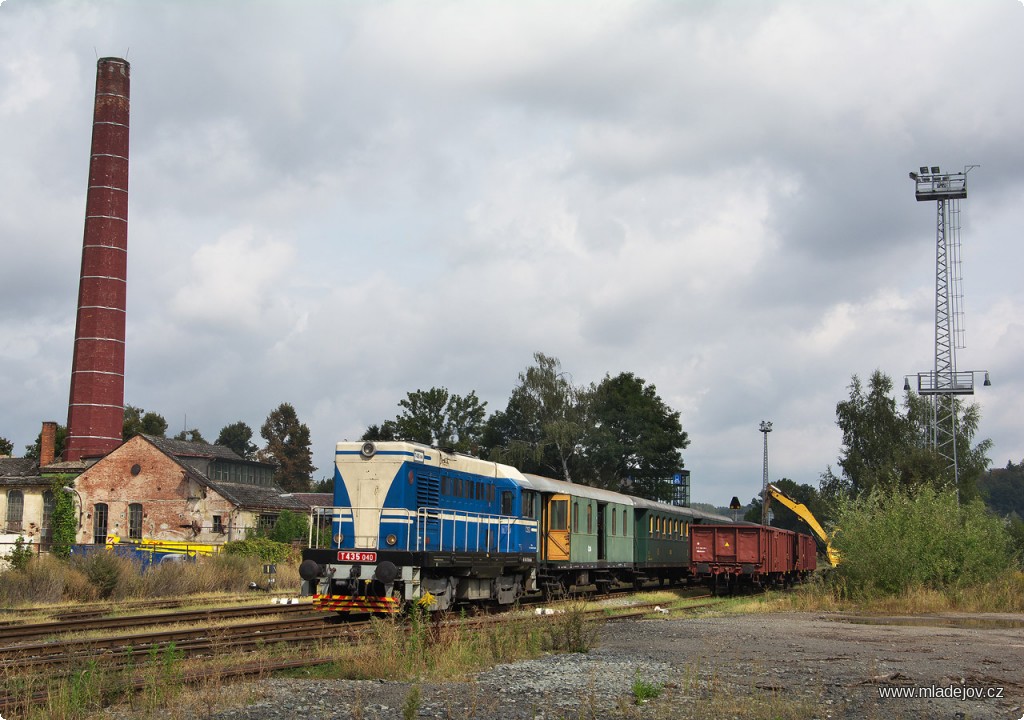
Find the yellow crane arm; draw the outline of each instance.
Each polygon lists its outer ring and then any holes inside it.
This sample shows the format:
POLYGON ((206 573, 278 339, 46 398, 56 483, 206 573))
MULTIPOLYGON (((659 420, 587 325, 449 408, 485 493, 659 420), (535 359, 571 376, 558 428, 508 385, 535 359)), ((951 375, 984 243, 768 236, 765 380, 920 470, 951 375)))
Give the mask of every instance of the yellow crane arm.
POLYGON ((770 498, 776 500, 791 510, 807 524, 826 546, 826 553, 830 562, 834 566, 838 565, 840 558, 838 551, 831 546, 831 539, 811 512, 805 505, 791 498, 775 485, 769 484, 767 489, 770 498))

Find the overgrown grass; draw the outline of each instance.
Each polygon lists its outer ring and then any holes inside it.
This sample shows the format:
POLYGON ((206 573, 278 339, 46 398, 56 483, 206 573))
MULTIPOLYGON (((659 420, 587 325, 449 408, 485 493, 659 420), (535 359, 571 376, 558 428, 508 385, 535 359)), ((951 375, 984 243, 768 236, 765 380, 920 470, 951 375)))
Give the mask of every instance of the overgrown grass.
MULTIPOLYGON (((195 562, 162 563, 143 572, 135 562, 111 552, 95 552, 84 556, 73 556, 68 562, 49 556, 34 558, 21 570, 11 569, 0 573, 0 606, 9 607, 44 604, 81 603, 107 599, 114 600, 191 596, 220 593, 240 593, 248 591, 250 582, 263 580, 262 561, 258 558, 226 554, 198 558, 195 562)), ((288 561, 277 565, 275 591, 298 592, 300 582, 296 562, 288 561)))

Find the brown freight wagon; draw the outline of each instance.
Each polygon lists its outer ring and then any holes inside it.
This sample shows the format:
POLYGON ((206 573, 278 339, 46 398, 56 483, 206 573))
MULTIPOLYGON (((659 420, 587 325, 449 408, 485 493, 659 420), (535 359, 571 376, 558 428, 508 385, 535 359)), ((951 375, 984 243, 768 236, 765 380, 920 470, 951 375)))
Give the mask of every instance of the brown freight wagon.
POLYGON ((716 592, 732 592, 739 586, 763 587, 788 585, 803 579, 816 565, 813 538, 784 529, 755 525, 692 525, 691 530, 691 561, 694 573, 716 592), (810 540, 810 546, 805 545, 801 537, 810 540))

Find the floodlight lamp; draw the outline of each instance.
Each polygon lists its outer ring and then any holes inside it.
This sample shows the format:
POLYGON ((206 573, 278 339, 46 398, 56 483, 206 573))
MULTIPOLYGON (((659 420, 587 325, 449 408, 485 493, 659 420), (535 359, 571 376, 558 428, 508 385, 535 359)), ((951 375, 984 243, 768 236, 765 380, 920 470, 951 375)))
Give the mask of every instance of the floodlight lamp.
POLYGON ((937 166, 932 166, 931 169, 931 173, 934 174, 940 174, 940 168, 937 166))
POLYGON ((920 174, 925 175, 929 174, 928 173, 928 167, 924 166, 919 167, 920 174))
POLYGON ((919 175, 912 171, 909 174, 910 179, 916 181, 919 179, 919 175))
POLYGON ((905 377, 904 389, 905 393, 911 391, 911 387, 909 381, 909 377, 905 377))
POLYGON ((985 372, 985 373, 983 385, 987 387, 992 385, 991 384, 990 375, 988 371, 985 372))

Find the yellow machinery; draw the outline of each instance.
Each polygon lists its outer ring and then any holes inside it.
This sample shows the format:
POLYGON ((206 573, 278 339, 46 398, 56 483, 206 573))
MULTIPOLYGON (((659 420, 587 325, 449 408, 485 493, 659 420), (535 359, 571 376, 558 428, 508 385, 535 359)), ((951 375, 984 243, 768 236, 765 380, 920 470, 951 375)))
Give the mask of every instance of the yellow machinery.
POLYGON ((803 504, 791 498, 775 485, 769 484, 767 488, 769 497, 764 500, 766 504, 775 499, 791 510, 804 521, 825 545, 826 549, 826 554, 833 567, 837 566, 840 561, 840 553, 831 546, 831 538, 825 531, 808 508, 803 504))
POLYGON ((143 552, 167 554, 178 554, 190 557, 201 556, 209 556, 219 553, 221 546, 212 544, 204 544, 179 541, 166 541, 147 539, 134 540, 123 542, 117 535, 112 535, 107 538, 106 544, 108 549, 116 547, 129 547, 143 552))

